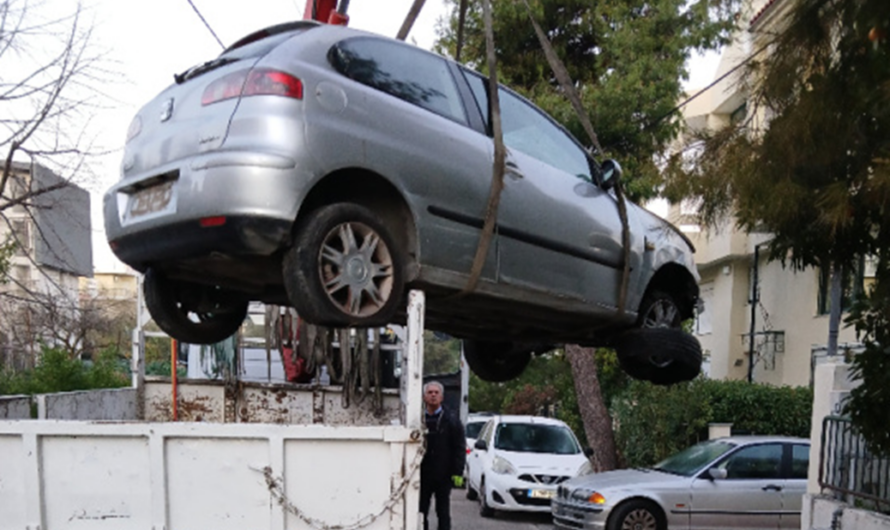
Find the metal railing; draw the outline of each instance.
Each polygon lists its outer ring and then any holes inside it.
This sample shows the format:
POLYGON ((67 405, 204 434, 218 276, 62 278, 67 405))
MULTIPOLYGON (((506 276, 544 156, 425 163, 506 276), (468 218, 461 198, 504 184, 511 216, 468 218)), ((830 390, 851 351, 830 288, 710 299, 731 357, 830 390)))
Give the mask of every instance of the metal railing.
POLYGON ((848 418, 830 416, 823 419, 819 475, 819 484, 823 491, 828 490, 834 493, 836 497, 849 504, 867 509, 886 512, 890 511, 890 458, 877 456, 869 451, 864 440, 848 418))

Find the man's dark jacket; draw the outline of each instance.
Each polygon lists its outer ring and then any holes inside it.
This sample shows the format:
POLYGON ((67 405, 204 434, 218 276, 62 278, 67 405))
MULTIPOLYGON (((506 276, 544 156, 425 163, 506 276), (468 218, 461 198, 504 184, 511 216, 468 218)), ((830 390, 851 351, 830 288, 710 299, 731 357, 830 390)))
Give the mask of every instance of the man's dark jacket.
POLYGON ((443 407, 437 415, 431 416, 424 411, 424 418, 428 429, 426 445, 426 452, 421 463, 421 477, 424 482, 437 482, 441 480, 450 480, 450 476, 462 475, 464 470, 466 455, 466 441, 463 427, 456 415, 443 407))

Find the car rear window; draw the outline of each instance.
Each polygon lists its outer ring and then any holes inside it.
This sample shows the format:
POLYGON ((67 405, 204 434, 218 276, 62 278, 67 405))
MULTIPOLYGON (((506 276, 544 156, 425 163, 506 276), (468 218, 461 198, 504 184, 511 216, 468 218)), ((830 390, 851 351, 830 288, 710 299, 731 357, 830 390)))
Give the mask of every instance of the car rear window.
POLYGON ((466 114, 455 82, 447 63, 443 58, 405 44, 369 37, 354 37, 337 43, 329 52, 329 61, 336 70, 350 79, 379 90, 459 123, 467 124, 466 114))

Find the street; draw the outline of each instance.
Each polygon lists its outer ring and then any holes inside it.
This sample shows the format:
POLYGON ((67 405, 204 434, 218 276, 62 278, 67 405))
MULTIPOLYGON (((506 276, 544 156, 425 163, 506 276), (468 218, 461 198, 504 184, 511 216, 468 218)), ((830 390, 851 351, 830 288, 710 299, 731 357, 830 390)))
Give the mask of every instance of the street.
MULTIPOLYGON (((497 512, 493 518, 484 518, 479 515, 479 502, 466 500, 466 489, 453 489, 451 499, 452 530, 550 530, 553 528, 550 513, 497 512)), ((435 513, 435 502, 430 508, 430 530, 437 530, 437 525, 435 513)))

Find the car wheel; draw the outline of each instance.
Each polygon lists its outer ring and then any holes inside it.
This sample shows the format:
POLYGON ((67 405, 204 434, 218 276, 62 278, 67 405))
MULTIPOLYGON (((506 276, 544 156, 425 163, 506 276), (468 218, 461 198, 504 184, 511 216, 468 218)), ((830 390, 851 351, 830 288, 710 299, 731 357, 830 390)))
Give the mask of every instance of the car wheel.
POLYGON ((510 342, 485 341, 477 340, 463 340, 463 353, 471 370, 482 380, 490 382, 504 382, 514 379, 523 373, 531 360, 532 350, 519 348, 510 342))
POLYGON ((484 478, 483 478, 480 485, 479 498, 480 496, 480 516, 488 518, 495 516, 495 510, 488 504, 484 478))
POLYGON ((182 342, 194 344, 210 344, 222 341, 237 332, 247 315, 248 301, 228 299, 223 292, 212 287, 171 280, 153 268, 149 268, 144 277, 143 288, 146 306, 155 322, 161 329, 172 337, 182 342))
POLYGON ((372 327, 388 324, 402 300, 405 279, 402 254, 389 230, 370 210, 357 204, 337 203, 320 208, 298 226, 292 246, 285 255, 283 269, 285 289, 292 304, 307 322, 334 327, 372 327))
POLYGON ((470 486, 469 482, 467 482, 466 491, 466 498, 471 501, 475 501, 479 496, 477 492, 470 486))
POLYGON ((618 506, 613 512, 609 518, 607 526, 608 530, 666 530, 666 522, 664 516, 659 508, 652 502, 641 500, 632 500, 618 506))
POLYGON ((618 337, 615 343, 615 348, 619 362, 626 373, 634 378, 648 381, 660 385, 668 385, 694 379, 700 372, 702 361, 702 350, 699 341, 693 336, 678 328, 642 328, 629 330, 618 337))
POLYGON ((682 312, 680 306, 677 302, 674 297, 661 291, 654 290, 645 296, 641 304, 638 319, 638 326, 644 328, 679 328, 682 321, 682 312))

